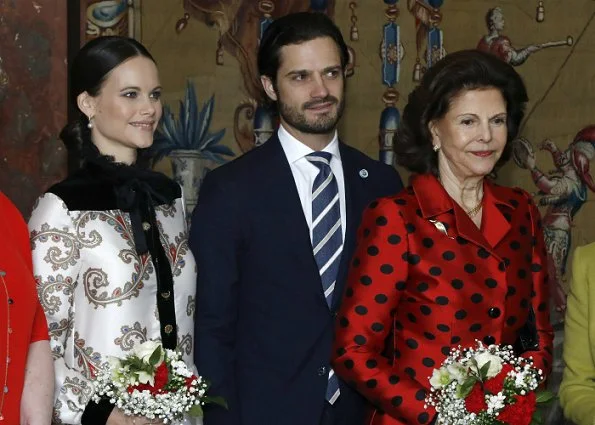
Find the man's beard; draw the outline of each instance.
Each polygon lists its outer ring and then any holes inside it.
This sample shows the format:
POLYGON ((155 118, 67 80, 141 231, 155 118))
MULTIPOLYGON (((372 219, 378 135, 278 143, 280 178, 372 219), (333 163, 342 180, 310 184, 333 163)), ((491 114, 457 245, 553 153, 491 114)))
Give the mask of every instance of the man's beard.
POLYGON ((307 102, 301 106, 301 111, 278 100, 279 113, 285 122, 301 132, 307 134, 327 134, 333 131, 342 115, 344 108, 344 97, 339 101, 336 97, 328 95, 324 99, 307 102), (318 115, 318 119, 308 120, 304 112, 308 108, 321 104, 331 102, 337 106, 335 115, 331 113, 318 115))

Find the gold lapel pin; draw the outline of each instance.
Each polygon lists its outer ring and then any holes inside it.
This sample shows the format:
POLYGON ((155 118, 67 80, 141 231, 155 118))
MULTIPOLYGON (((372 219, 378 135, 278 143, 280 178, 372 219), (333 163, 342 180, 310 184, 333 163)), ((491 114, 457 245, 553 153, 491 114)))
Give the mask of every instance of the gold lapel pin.
POLYGON ((429 219, 429 220, 436 228, 436 229, 442 233, 447 237, 451 239, 455 239, 454 237, 449 235, 446 227, 445 224, 437 220, 433 219, 429 219))

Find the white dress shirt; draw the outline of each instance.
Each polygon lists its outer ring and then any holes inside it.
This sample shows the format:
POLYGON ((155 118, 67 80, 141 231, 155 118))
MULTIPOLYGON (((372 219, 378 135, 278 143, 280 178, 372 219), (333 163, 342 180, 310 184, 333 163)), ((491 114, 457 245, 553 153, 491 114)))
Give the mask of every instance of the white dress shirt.
MULTIPOLYGON (((281 124, 278 131, 278 136, 292 172, 306 221, 310 230, 310 238, 312 241, 312 189, 314 181, 320 170, 316 166, 306 159, 306 155, 316 152, 291 135, 281 124)), ((345 188, 343 171, 337 134, 336 130, 332 141, 321 151, 331 153, 332 155, 330 166, 336 180, 338 187, 340 202, 341 225, 342 229, 343 241, 345 240, 346 218, 346 211, 345 188)))

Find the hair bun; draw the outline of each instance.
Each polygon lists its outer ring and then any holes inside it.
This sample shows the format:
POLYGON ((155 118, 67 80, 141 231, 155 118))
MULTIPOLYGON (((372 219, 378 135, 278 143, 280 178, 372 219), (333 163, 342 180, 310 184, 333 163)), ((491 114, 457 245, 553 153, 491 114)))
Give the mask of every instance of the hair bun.
POLYGON ((61 131, 59 136, 68 150, 69 154, 77 154, 81 152, 85 141, 90 141, 90 131, 84 123, 82 117, 81 117, 67 124, 61 131))

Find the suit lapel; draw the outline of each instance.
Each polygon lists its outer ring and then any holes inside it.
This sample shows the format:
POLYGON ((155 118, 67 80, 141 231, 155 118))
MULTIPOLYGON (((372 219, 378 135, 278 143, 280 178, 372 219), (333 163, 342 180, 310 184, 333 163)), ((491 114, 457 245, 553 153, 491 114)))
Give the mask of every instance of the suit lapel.
POLYGON ((270 225, 278 227, 276 234, 284 236, 278 238, 285 241, 290 251, 294 253, 296 261, 303 267, 311 268, 317 277, 315 284, 321 293, 322 300, 326 303, 322 291, 322 286, 318 272, 318 268, 313 256, 309 229, 303 211, 296 185, 288 162, 277 136, 275 135, 260 148, 267 149, 265 161, 266 165, 266 177, 269 187, 271 201, 267 207, 266 216, 277 217, 270 225))
POLYGON ((344 245, 332 303, 333 310, 337 308, 342 297, 349 267, 349 263, 355 247, 356 239, 356 234, 359 222, 360 210, 362 206, 362 196, 364 188, 363 181, 359 174, 360 169, 355 158, 342 142, 339 143, 344 179, 344 185, 346 205, 346 224, 344 245))

